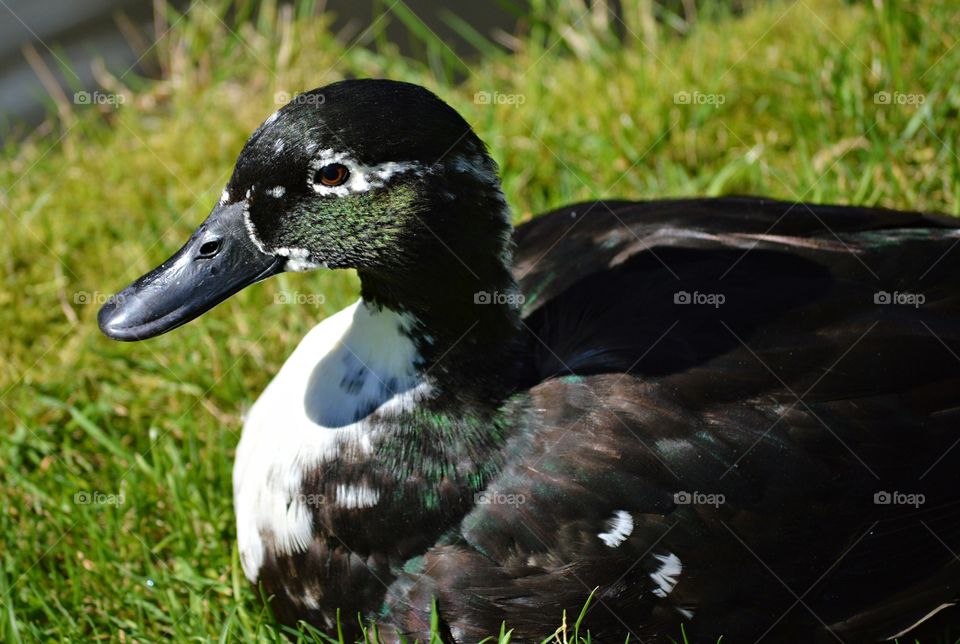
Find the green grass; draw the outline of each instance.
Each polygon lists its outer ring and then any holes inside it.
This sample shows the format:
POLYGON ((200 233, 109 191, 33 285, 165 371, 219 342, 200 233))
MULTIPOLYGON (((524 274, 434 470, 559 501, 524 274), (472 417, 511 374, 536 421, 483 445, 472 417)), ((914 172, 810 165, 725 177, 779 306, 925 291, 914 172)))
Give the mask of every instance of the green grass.
POLYGON ((127 100, 102 110, 61 103, 50 127, 0 152, 2 286, 0 290, 0 536, 0 640, 279 639, 283 637, 243 578, 238 562, 231 504, 231 468, 242 415, 311 325, 356 298, 357 280, 350 274, 285 275, 248 290, 195 323, 150 342, 128 345, 107 341, 96 330, 95 315, 104 298, 175 251, 216 202, 244 139, 275 108, 275 94, 309 89, 348 75, 391 77, 420 83, 438 92, 470 121, 501 164, 506 192, 519 222, 565 202, 607 196, 649 199, 671 196, 752 193, 784 198, 960 212, 958 141, 960 16, 947 1, 844 3, 827 0, 756 4, 740 18, 703 6, 695 24, 643 0, 624 0, 623 23, 596 11, 584 14, 581 3, 534 0, 508 53, 449 17, 479 51, 464 61, 439 42, 401 2, 388 19, 403 22, 423 47, 422 62, 401 57, 385 39, 382 20, 355 47, 339 42, 303 1, 292 11, 212 0, 168 21, 173 27, 149 53, 165 77, 156 82, 118 73, 102 82, 127 100), (877 92, 899 96, 923 96, 923 105, 877 104, 877 92), (275 304, 277 294, 323 294, 304 306, 275 304), (474 101, 478 92, 497 92, 513 104, 490 105, 474 101), (119 503, 81 504, 83 491, 98 493, 119 503), (689 92, 693 105, 674 102, 679 92, 689 92))

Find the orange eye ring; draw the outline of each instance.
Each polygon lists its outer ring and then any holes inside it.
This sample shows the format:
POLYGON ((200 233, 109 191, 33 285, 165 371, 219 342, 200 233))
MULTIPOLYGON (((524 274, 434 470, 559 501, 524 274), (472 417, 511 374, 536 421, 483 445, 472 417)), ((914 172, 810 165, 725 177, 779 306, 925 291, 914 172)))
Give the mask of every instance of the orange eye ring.
POLYGON ((333 163, 321 167, 317 172, 317 177, 322 185, 332 187, 341 185, 346 181, 349 176, 349 170, 345 165, 338 163, 333 163))

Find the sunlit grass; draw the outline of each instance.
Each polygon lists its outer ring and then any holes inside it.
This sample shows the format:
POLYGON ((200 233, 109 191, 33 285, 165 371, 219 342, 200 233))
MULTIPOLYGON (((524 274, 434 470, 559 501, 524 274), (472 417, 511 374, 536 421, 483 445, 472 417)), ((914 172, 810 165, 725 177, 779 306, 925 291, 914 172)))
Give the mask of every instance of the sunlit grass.
POLYGON ((356 277, 346 274, 284 275, 244 292, 194 324, 147 343, 128 345, 108 341, 96 331, 95 312, 107 296, 173 252, 217 200, 245 137, 273 110, 277 94, 306 90, 349 75, 390 77, 425 84, 462 112, 501 163, 505 189, 519 222, 565 202, 609 196, 645 199, 683 195, 752 194, 960 213, 960 162, 957 158, 960 49, 952 47, 960 30, 960 15, 943 1, 840 3, 830 0, 760 3, 741 17, 702 7, 696 25, 642 0, 624 0, 622 21, 573 2, 535 1, 508 53, 450 18, 482 53, 462 59, 436 40, 401 3, 392 14, 422 40, 426 63, 405 59, 383 39, 383 20, 355 46, 338 42, 305 1, 292 10, 223 1, 197 4, 183 19, 169 15, 172 28, 150 53, 164 72, 164 81, 105 76, 106 91, 123 94, 124 104, 104 110, 63 106, 51 132, 7 147, 0 165, 3 276, 0 291, 0 479, 2 552, 0 630, 4 640, 283 638, 240 573, 234 534, 230 474, 242 415, 308 327, 356 298, 356 277), (275 303, 283 293, 323 294, 306 307, 275 303), (84 492, 102 494, 103 503, 82 503, 84 492), (892 103, 876 102, 885 91, 892 103))

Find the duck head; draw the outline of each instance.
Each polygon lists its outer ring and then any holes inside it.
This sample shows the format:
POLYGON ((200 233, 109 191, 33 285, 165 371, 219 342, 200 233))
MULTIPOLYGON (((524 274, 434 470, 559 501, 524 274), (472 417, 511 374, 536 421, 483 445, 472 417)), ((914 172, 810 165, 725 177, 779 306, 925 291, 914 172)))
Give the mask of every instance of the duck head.
POLYGON ((179 252, 117 294, 99 313, 99 327, 110 338, 129 341, 155 337, 192 320, 245 287, 283 271, 302 271, 321 268, 356 268, 361 278, 364 299, 377 305, 410 310, 424 321, 442 300, 445 317, 475 317, 475 292, 510 287, 510 219, 493 162, 479 138, 457 112, 420 86, 387 80, 346 80, 298 96, 267 119, 244 145, 220 201, 179 252))

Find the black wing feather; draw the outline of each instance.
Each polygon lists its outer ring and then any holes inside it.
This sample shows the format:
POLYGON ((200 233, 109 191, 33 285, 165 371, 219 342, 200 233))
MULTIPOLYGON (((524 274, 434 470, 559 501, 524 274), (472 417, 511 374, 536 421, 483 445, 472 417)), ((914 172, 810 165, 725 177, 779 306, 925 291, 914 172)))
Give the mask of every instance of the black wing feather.
POLYGON ((607 202, 572 206, 518 228, 516 273, 525 297, 527 429, 508 449, 508 464, 487 490, 525 502, 475 506, 452 540, 428 550, 422 570, 399 578, 390 593, 394 614, 427 609, 436 595, 451 636, 464 641, 494 633, 505 618, 521 642, 543 636, 543 624, 577 612, 592 588, 600 588, 586 624, 600 642, 630 631, 644 640, 678 636, 681 620, 694 639, 722 636, 732 641, 760 637, 832 641, 834 633, 857 642, 894 635, 960 595, 960 448, 960 393, 960 253, 953 251, 960 236, 955 221, 916 213, 731 198, 643 203, 607 202), (610 548, 597 538, 617 511, 629 511, 633 530, 619 546, 610 548), (669 554, 682 562, 675 586, 665 593, 655 576, 669 554), (875 503, 880 492, 924 495, 919 507, 875 503), (719 306, 683 304, 676 293, 723 295, 719 306), (921 305, 883 304, 881 293, 922 294, 921 305), (713 503, 684 503, 691 493, 712 495, 713 503))

